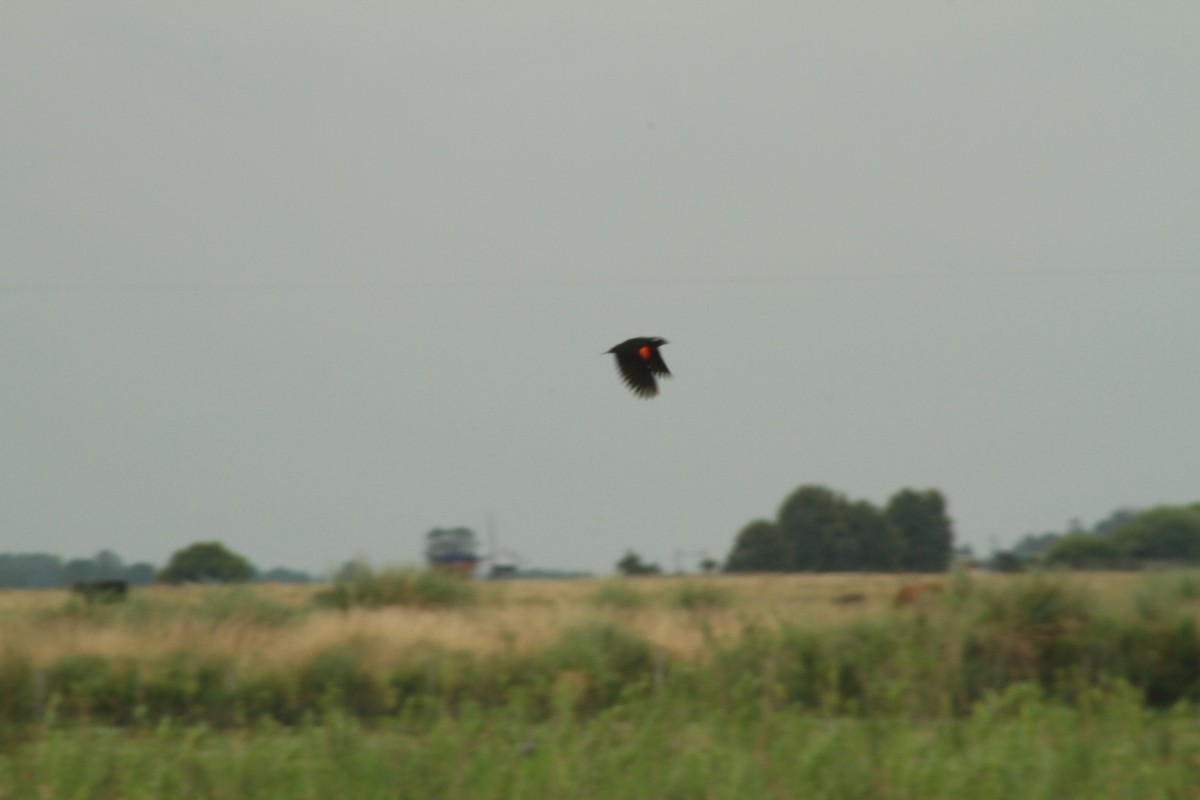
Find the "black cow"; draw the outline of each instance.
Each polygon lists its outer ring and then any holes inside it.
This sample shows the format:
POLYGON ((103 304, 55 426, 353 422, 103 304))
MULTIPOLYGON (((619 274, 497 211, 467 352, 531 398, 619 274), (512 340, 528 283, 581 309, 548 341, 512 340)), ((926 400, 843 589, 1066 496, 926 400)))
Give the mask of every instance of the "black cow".
POLYGON ((128 583, 123 580, 98 580, 77 582, 72 585, 71 591, 83 597, 88 603, 101 602, 121 602, 127 598, 128 590, 128 583))

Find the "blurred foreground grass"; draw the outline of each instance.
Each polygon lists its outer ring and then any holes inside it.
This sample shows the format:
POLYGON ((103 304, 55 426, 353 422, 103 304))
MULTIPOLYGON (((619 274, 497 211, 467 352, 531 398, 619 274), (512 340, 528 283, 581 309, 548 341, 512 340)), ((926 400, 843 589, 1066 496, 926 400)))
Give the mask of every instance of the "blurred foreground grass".
POLYGON ((127 603, 89 606, 63 592, 0 592, 0 797, 682 797, 1200 797, 1200 580, 1192 573, 1020 576, 758 576, 446 585, 410 570, 363 572, 357 584, 328 587, 159 587, 135 590, 127 603), (904 584, 935 581, 941 589, 898 608, 893 601, 904 584))
POLYGON ((772 712, 755 703, 715 709, 701 697, 664 694, 642 700, 621 702, 585 719, 564 708, 548 718, 532 718, 519 704, 487 710, 468 705, 451 714, 439 709, 412 710, 371 729, 339 713, 323 723, 284 728, 267 722, 239 732, 218 732, 204 725, 178 727, 167 723, 132 730, 53 728, 0 756, 0 796, 27 798, 253 798, 257 800, 342 797, 467 800, 471 798, 571 798, 575 800, 644 798, 899 798, 991 800, 1085 798, 1192 798, 1200 796, 1200 726, 1192 713, 1147 711, 1135 691, 1117 686, 1093 694, 1088 704, 1072 707, 1046 699, 1028 684, 985 698, 964 718, 922 721, 835 718, 793 711, 772 712))

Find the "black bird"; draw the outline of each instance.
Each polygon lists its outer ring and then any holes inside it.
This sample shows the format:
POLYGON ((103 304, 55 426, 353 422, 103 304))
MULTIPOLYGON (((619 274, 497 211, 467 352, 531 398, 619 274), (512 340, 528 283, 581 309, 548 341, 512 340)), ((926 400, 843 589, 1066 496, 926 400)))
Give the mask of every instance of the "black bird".
POLYGON ((658 392, 656 377, 670 377, 671 374, 657 349, 668 342, 660 337, 635 337, 616 345, 607 352, 615 355, 617 365, 624 381, 635 394, 646 399, 656 396, 658 392))

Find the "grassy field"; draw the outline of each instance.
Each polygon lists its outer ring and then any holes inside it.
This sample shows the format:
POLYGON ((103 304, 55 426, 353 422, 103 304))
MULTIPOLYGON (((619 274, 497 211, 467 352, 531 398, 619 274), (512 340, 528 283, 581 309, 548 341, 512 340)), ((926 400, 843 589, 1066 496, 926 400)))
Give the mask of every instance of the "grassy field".
POLYGON ((469 798, 1040 797, 1200 797, 1200 575, 1164 573, 1042 576, 741 576, 478 584, 452 590, 382 573, 360 587, 157 587, 134 590, 128 602, 90 606, 60 591, 0 592, 0 797, 376 797, 469 798), (932 582, 941 588, 901 608, 894 604, 902 585, 932 582))

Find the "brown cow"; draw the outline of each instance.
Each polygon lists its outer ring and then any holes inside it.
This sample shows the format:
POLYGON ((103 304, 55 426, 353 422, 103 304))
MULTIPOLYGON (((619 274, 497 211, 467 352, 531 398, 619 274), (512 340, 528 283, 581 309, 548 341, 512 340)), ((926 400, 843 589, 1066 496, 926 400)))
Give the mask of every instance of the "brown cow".
POLYGON ((942 584, 935 582, 908 583, 901 587, 894 598, 894 606, 899 607, 914 606, 923 596, 940 594, 943 589, 942 584))

